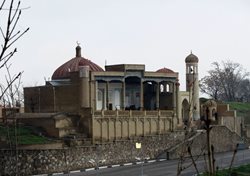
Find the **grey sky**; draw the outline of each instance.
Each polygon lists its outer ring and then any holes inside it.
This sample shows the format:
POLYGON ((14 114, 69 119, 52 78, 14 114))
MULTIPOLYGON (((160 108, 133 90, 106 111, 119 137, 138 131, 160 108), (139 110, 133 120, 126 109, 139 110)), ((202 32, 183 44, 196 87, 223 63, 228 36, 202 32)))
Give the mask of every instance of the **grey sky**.
POLYGON ((12 66, 13 70, 24 70, 23 81, 24 86, 31 86, 44 83, 44 77, 48 78, 52 76, 54 70, 62 64, 75 56, 76 40, 81 43, 82 51, 82 55, 104 68, 105 60, 110 64, 120 64, 124 63, 135 64, 146 64, 146 71, 155 71, 160 68, 167 67, 179 73, 181 88, 184 91, 185 83, 185 57, 190 54, 191 49, 200 59, 199 66, 200 78, 204 76, 211 67, 211 63, 215 61, 228 60, 228 59, 241 64, 249 71, 250 65, 250 22, 250 1, 246 0, 52 0, 22 0, 22 7, 32 6, 30 9, 23 11, 22 18, 18 27, 22 29, 29 27, 32 29, 18 42, 17 46, 19 51, 13 60, 12 66))

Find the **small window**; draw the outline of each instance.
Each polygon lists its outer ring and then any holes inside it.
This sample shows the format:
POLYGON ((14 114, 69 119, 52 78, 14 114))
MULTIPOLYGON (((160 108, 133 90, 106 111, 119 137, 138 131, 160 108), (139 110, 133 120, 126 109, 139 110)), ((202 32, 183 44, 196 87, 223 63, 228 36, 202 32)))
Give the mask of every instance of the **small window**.
POLYGON ((166 92, 170 92, 170 85, 168 84, 166 84, 166 92))
POLYGON ((190 66, 190 73, 195 73, 194 66, 190 66))
POLYGON ((162 83, 160 86, 160 92, 164 92, 164 87, 162 83))

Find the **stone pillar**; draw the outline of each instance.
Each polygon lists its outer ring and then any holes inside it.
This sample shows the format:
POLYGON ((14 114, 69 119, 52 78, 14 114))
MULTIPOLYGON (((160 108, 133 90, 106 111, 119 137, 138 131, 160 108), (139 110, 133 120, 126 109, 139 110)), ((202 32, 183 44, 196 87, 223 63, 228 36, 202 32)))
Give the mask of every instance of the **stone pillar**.
POLYGON ((158 111, 159 107, 159 103, 160 89, 158 81, 156 84, 156 108, 158 111))
POLYGON ((175 114, 176 112, 176 88, 175 83, 172 83, 172 93, 173 99, 172 104, 173 102, 173 108, 175 114))
POLYGON ((80 93, 79 91, 80 97, 80 107, 81 107, 85 108, 90 107, 89 104, 89 98, 90 94, 89 89, 89 66, 79 66, 79 70, 80 84, 80 93))
POLYGON ((140 98, 140 110, 143 110, 144 108, 144 90, 143 81, 141 78, 141 85, 140 98))
POLYGON ((123 105, 122 109, 125 110, 125 108, 126 102, 125 104, 126 96, 126 88, 125 81, 123 81, 122 84, 122 107, 123 105))
POLYGON ((94 84, 94 90, 95 90, 93 103, 95 104, 91 105, 91 106, 95 112, 96 109, 97 111, 97 106, 98 92, 98 81, 95 81, 94 84))
POLYGON ((109 110, 109 83, 107 80, 106 85, 106 109, 109 110))

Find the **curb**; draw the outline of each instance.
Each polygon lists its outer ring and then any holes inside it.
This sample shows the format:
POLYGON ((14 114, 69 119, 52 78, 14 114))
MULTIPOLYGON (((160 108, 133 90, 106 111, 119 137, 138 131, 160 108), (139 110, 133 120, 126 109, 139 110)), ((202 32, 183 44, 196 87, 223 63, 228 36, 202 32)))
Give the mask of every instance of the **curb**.
POLYGON ((100 166, 99 168, 93 167, 94 168, 89 168, 71 171, 60 172, 56 173, 47 174, 31 175, 34 176, 52 176, 65 174, 76 173, 87 172, 91 171, 104 169, 111 168, 126 166, 137 165, 144 163, 149 163, 160 162, 168 160, 166 159, 158 159, 156 160, 147 160, 143 162, 139 161, 131 163, 126 163, 113 165, 105 166, 100 166))

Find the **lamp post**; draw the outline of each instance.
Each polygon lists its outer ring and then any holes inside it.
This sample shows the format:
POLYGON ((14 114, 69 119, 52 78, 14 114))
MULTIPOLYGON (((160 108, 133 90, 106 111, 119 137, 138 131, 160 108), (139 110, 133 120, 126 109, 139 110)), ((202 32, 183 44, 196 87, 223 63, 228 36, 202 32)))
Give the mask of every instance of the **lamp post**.
POLYGON ((141 162, 141 176, 143 176, 143 155, 141 145, 141 143, 136 143, 136 149, 140 149, 141 151, 141 160, 140 158, 141 162))

